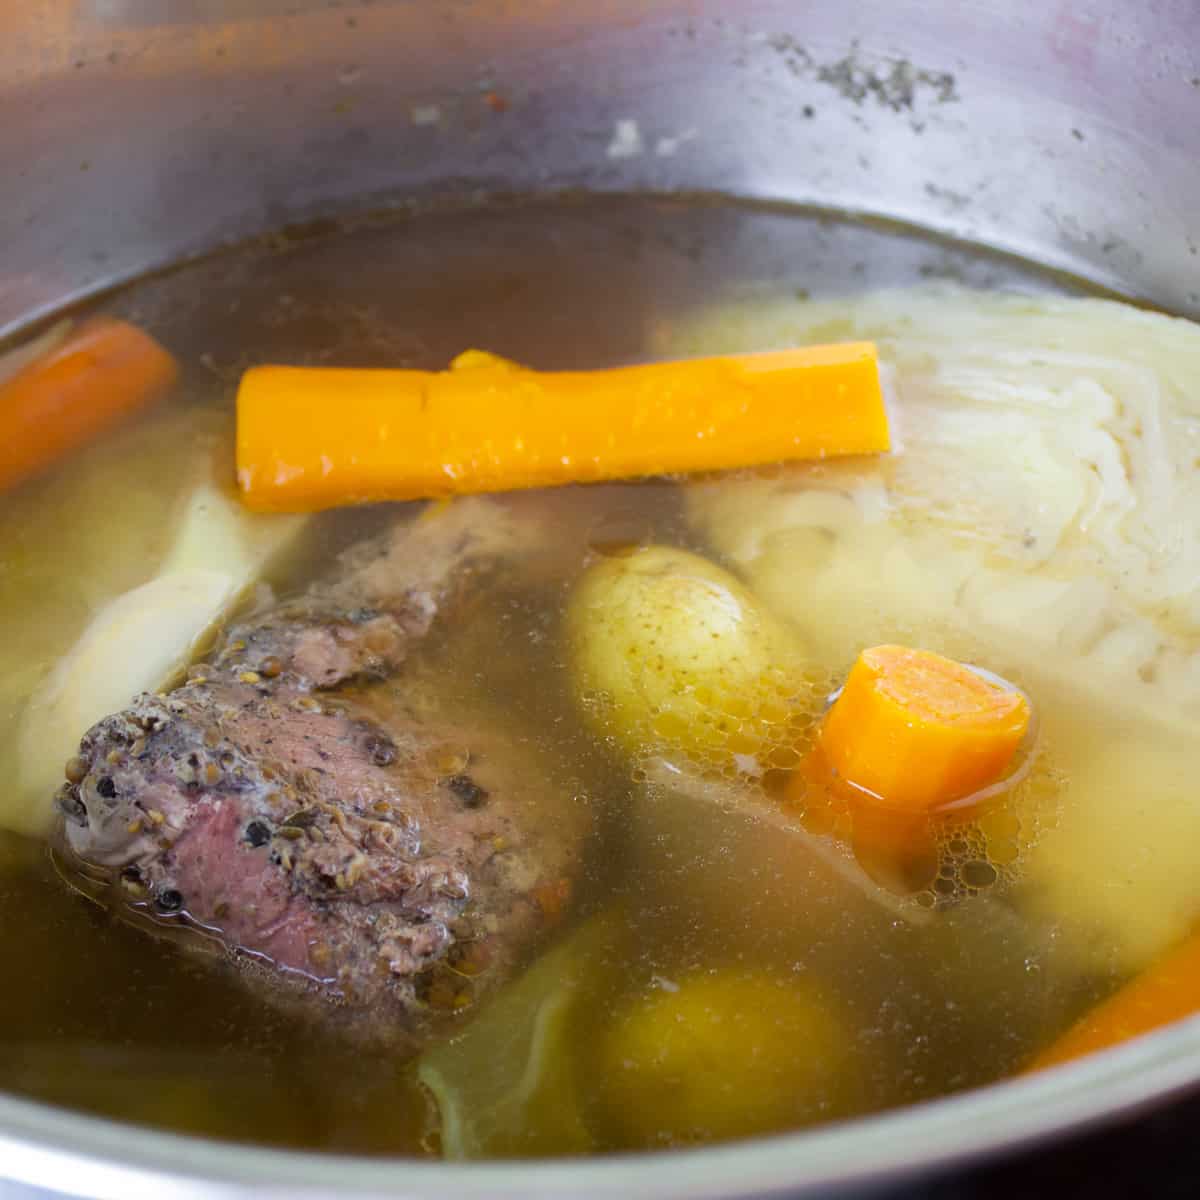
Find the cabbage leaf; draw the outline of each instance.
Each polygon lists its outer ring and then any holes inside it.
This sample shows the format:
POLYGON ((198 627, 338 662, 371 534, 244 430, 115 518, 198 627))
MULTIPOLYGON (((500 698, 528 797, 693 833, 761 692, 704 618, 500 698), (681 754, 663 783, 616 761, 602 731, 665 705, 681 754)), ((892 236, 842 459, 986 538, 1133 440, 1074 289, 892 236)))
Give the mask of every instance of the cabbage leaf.
POLYGON ((623 921, 616 911, 592 917, 535 961, 519 978, 501 990, 459 1035, 424 1052, 418 1063, 418 1078, 430 1090, 440 1114, 443 1155, 452 1160, 587 1153, 594 1148, 579 1088, 577 1057, 572 1050, 581 1013, 603 978, 618 968, 623 921))

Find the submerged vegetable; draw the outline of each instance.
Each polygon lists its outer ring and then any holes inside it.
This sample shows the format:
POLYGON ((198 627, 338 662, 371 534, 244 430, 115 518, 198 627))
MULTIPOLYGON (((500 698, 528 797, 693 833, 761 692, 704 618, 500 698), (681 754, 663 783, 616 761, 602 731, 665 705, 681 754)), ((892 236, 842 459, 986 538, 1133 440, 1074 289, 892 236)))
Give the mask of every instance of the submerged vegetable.
POLYGON ((841 781, 888 807, 922 812, 958 800, 996 782, 1006 772, 1029 726, 1030 712, 1026 697, 1015 688, 999 686, 971 668, 931 652, 885 644, 862 651, 824 721, 819 740, 822 753, 841 781))
POLYGON ((889 436, 874 347, 867 342, 584 372, 539 373, 481 351, 464 352, 443 372, 265 366, 247 371, 238 390, 238 477, 246 504, 258 510, 303 511, 367 501, 399 500, 748 466, 770 462, 886 451, 889 436))
POLYGON ((1086 1014, 1064 1034, 1034 1058, 1027 1069, 1036 1071, 1114 1046, 1200 1011, 1200 936, 1192 935, 1162 959, 1152 965, 1113 996, 1086 1014))
POLYGON ((733 575, 698 555, 665 546, 652 546, 597 561, 578 582, 568 606, 567 625, 576 693, 596 729, 615 738, 634 756, 658 748, 676 748, 704 762, 753 771, 792 755, 792 731, 796 721, 810 710, 813 690, 805 675, 802 649, 790 629, 767 614, 733 575))
POLYGON ((575 1014, 590 987, 621 965, 622 920, 616 912, 593 917, 537 960, 521 978, 510 984, 457 1036, 423 1053, 418 1063, 418 1078, 431 1092, 440 1112, 442 1153, 452 1160, 548 1153, 585 1152, 594 1148, 594 1138, 586 1122, 571 1047, 575 1014))
POLYGON ((0 489, 7 489, 27 479, 90 440, 132 412, 158 398, 174 381, 179 370, 173 357, 148 335, 123 321, 94 317, 46 350, 0 384, 0 489))
POLYGON ((208 482, 198 485, 188 498, 175 541, 154 579, 107 602, 30 698, 18 732, 19 786, 9 788, 0 807, 0 825, 29 834, 43 832, 50 819, 52 797, 62 778, 63 767, 85 731, 97 720, 127 704, 138 692, 162 689, 176 678, 220 622, 261 575, 268 562, 299 534, 303 518, 266 518, 247 515, 234 500, 208 482))
POLYGON ((623 1006, 598 1048, 605 1114, 624 1144, 646 1147, 676 1145, 764 1133, 837 1115, 849 1090, 850 1038, 832 1003, 808 976, 780 977, 766 971, 731 967, 690 973, 677 981, 665 980, 623 1006))

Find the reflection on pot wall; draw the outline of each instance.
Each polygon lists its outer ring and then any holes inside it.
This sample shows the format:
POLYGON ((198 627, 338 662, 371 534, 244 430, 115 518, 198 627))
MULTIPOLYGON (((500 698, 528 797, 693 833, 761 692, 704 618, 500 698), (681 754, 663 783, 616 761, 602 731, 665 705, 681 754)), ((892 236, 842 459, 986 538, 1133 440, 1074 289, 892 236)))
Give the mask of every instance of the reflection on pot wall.
POLYGON ((225 240, 325 214, 409 203, 442 192, 561 188, 718 190, 885 215, 1012 250, 1171 307, 1200 311, 1194 268, 1200 220, 1190 198, 1200 185, 1200 70, 1192 4, 1178 0, 1155 7, 1032 0, 1016 4, 828 3, 600 0, 352 3, 231 0, 155 5, 145 0, 84 0, 9 7, 0 20, 0 76, 6 115, 0 148, 9 169, 1 226, 0 329, 11 327, 63 300, 225 240))

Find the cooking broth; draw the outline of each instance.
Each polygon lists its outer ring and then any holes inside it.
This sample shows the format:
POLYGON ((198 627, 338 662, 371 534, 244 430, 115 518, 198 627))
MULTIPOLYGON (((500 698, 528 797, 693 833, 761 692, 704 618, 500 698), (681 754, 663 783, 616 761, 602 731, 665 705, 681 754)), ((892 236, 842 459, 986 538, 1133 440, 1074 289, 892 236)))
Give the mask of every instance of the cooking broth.
MULTIPOLYGON (((420 646, 409 675, 436 682, 437 702, 489 721, 500 712, 551 761, 566 798, 596 813, 585 875, 559 941, 572 985, 569 1015, 538 1027, 543 1063, 525 1107, 511 1098, 527 1064, 514 1050, 513 1079, 473 1098, 460 1064, 435 1068, 373 1054, 246 988, 230 965, 127 926, 65 887, 40 839, 7 834, 0 844, 0 945, 13 969, 0 998, 0 1087, 34 1098, 169 1129, 272 1144, 374 1154, 552 1154, 661 1146, 781 1130, 937 1097, 1006 1076, 1132 969, 1136 952, 1079 946, 1083 935, 1052 903, 1024 903, 1028 856, 1058 820, 1076 768, 1139 725, 1123 712, 1079 703, 1071 683, 994 636, 980 639, 931 615, 873 607, 848 630, 829 591, 810 614, 823 695, 838 687, 857 647, 908 636, 1003 674, 1034 697, 1043 738, 1020 801, 944 828, 936 871, 908 896, 893 895, 859 867, 795 867, 791 839, 737 799, 776 806, 775 778, 711 781, 705 794, 626 760, 615 741, 589 731, 573 696, 561 617, 584 565, 637 544, 661 543, 724 560, 782 610, 794 585, 739 548, 737 534, 779 486, 854 494, 888 466, 784 469, 682 489, 673 482, 601 485, 533 496, 572 533, 556 576, 480 592, 465 623, 446 623, 420 646), (726 1087, 672 1124, 676 1098, 641 1085, 637 1056, 675 1053, 668 1033, 694 994, 710 1037, 803 1062, 817 1042, 830 1053, 825 1076, 771 1075, 782 1099, 754 1095, 763 1077, 731 1070, 726 1087), (766 1032, 745 1015, 711 1020, 725 997, 758 997, 766 1032), (467 1133, 449 1134, 436 1102, 457 1104, 467 1133), (500 1095, 509 1125, 485 1128, 500 1095), (726 513, 749 488, 744 518, 726 513), (811 1104, 784 1097, 813 1087, 811 1104)), ((129 286, 97 306, 145 327, 177 355, 185 374, 170 401, 4 499, 0 512, 0 609, 6 626, 0 763, 20 778, 16 729, 26 699, 104 601, 152 577, 172 537, 171 499, 189 477, 230 474, 235 384, 244 369, 259 362, 438 368, 470 345, 550 370, 771 344, 781 333, 766 314, 805 304, 807 340, 855 335, 842 314, 862 295, 936 279, 980 289, 1050 295, 1074 290, 1029 268, 895 230, 745 204, 612 198, 474 208, 249 246, 129 286)), ((380 506, 318 515, 267 581, 278 595, 295 594, 345 546, 382 528, 395 514, 380 506)), ((794 537, 789 570, 815 572, 831 553, 822 538, 794 537)), ((555 1003, 555 984, 530 974, 510 986, 531 988, 530 1012, 555 1003)), ((1146 728, 1144 737, 1191 761, 1182 732, 1146 728)), ((829 842, 839 817, 810 810, 795 819, 829 842)), ((877 318, 887 337, 904 338, 894 313, 877 318)))

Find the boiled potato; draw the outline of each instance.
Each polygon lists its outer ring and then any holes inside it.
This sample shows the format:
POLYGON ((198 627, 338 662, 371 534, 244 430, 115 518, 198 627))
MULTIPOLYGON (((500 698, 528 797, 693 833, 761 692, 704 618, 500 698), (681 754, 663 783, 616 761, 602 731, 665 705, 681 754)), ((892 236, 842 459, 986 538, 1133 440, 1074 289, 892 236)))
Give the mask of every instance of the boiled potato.
POLYGON ((795 725, 811 710, 814 690, 806 675, 800 646, 791 630, 769 615, 734 576, 700 556, 675 548, 651 546, 596 562, 579 581, 568 608, 567 627, 576 692, 594 725, 634 755, 674 747, 703 762, 750 771, 794 762, 795 725))
POLYGON ((849 1034, 843 1020, 815 982, 803 976, 783 978, 762 970, 724 968, 686 975, 677 982, 657 980, 657 989, 635 997, 619 1010, 599 1045, 599 1076, 604 1082, 604 1119, 613 1137, 626 1147, 668 1146, 755 1135, 828 1118, 842 1112, 853 1087, 849 1034))

